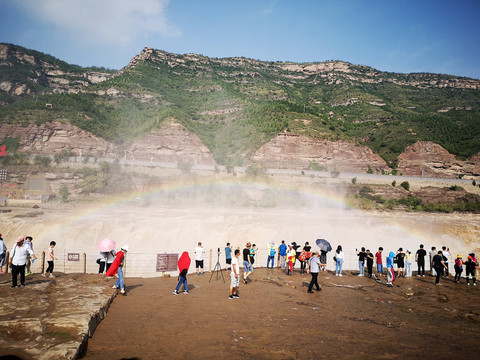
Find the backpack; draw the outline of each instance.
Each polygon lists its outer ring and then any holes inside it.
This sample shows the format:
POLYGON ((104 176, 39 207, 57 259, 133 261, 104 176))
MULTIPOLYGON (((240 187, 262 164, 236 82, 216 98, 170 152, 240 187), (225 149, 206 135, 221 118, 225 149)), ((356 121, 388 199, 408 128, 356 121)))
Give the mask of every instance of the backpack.
POLYGON ((271 248, 270 251, 270 256, 275 256, 275 248, 271 248))

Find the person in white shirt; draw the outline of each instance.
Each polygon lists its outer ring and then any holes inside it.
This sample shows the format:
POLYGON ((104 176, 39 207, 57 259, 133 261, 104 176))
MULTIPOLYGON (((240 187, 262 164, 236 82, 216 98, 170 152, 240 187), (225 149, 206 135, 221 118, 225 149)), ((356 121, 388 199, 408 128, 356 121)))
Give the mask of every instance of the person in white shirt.
POLYGON ((449 270, 448 266, 450 257, 449 247, 447 250, 446 246, 442 246, 442 251, 444 259, 445 267, 446 265, 445 272, 445 277, 447 277, 448 279, 449 274, 449 270))
POLYGON ((231 267, 231 282, 230 286, 229 299, 231 299, 240 298, 238 294, 239 280, 240 270, 239 261, 240 251, 241 250, 237 249, 234 252, 234 257, 232 258, 231 267))
POLYGON ((20 287, 24 288, 25 280, 25 271, 27 258, 28 254, 36 260, 37 258, 33 251, 29 246, 24 243, 24 237, 20 236, 16 241, 16 243, 12 249, 11 254, 11 258, 9 262, 12 268, 12 285, 11 289, 17 288, 17 278, 20 273, 20 287))
POLYGON ((2 234, 0 234, 0 274, 4 274, 3 267, 4 265, 5 267, 6 257, 6 251, 7 249, 4 243, 2 236, 2 234))
POLYGON ((204 275, 203 271, 204 267, 203 254, 204 250, 201 242, 198 242, 198 245, 195 250, 195 261, 196 263, 197 275, 204 275), (201 268, 201 273, 200 271, 201 268))

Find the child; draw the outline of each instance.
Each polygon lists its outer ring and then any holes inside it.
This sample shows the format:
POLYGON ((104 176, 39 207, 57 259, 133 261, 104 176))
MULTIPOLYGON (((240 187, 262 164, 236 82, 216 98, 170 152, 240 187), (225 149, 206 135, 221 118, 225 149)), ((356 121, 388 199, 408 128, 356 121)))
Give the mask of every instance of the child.
POLYGON ((464 263, 466 267, 466 282, 467 286, 471 285, 469 284, 470 276, 473 280, 473 285, 476 286, 476 268, 478 264, 477 263, 474 253, 470 253, 468 257, 468 260, 464 263))
POLYGON ((47 277, 49 273, 50 275, 51 276, 49 277, 54 278, 53 274, 54 264, 54 260, 58 259, 54 256, 54 248, 56 244, 55 240, 50 242, 50 248, 49 246, 48 251, 47 258, 48 266, 44 274, 41 275, 45 277, 47 277))
POLYGON ((390 252, 388 257, 387 258, 387 277, 388 281, 387 282, 387 286, 393 287, 394 285, 393 283, 395 279, 395 273, 393 267, 394 262, 393 262, 395 255, 393 252, 390 252))
POLYGON ((463 271, 463 264, 462 257, 459 253, 456 258, 454 267, 455 271, 455 277, 454 281, 457 283, 461 283, 460 282, 461 275, 463 271))

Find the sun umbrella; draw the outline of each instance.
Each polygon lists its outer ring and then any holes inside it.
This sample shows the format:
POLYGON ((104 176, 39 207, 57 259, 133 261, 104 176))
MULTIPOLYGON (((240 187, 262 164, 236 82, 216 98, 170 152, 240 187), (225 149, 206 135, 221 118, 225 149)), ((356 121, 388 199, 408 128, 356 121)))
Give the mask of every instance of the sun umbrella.
POLYGON ((316 242, 317 246, 319 246, 320 250, 323 251, 328 252, 332 250, 331 244, 326 240, 324 239, 317 239, 316 242))
POLYGON ((101 240, 98 245, 98 249, 103 252, 107 252, 116 248, 116 242, 113 240, 106 238, 102 240, 101 240))

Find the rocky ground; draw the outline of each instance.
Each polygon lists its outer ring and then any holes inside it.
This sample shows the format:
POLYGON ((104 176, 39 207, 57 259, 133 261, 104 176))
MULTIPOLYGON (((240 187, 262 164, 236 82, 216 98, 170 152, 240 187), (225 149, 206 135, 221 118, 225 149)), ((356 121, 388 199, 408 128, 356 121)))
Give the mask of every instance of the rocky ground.
POLYGON ((109 281, 100 275, 68 274, 56 274, 56 278, 45 278, 38 274, 34 274, 27 277, 25 287, 11 290, 11 274, 1 274, 0 279, 0 359, 7 355, 15 355, 22 359, 40 359, 50 360, 59 359, 74 359, 85 349, 89 336, 93 335, 97 325, 104 317, 115 295, 115 291, 109 286, 109 281))
POLYGON ((291 277, 278 270, 257 269, 248 284, 240 284, 240 299, 231 300, 227 298, 229 274, 225 272, 225 284, 220 274, 200 276, 188 276, 190 294, 174 296, 172 292, 177 278, 126 278, 127 296, 116 296, 109 281, 98 275, 60 275, 53 279, 45 279, 38 275, 28 276, 26 289, 10 290, 10 275, 0 275, 1 312, 0 317, 0 355, 16 355, 23 359, 73 359, 80 355, 87 359, 119 359, 123 358, 154 359, 216 358, 291 359, 335 358, 346 359, 395 359, 418 358, 429 359, 474 358, 478 356, 480 321, 480 288, 454 283, 451 279, 442 279, 440 286, 434 286, 431 276, 396 279, 396 287, 391 288, 367 278, 361 278, 349 271, 339 278, 329 272, 321 273, 319 279, 322 290, 309 295, 305 289, 311 276, 295 272, 291 277), (96 328, 97 322, 102 319, 109 306, 108 314, 96 328), (88 338, 88 350, 84 350, 88 338))

